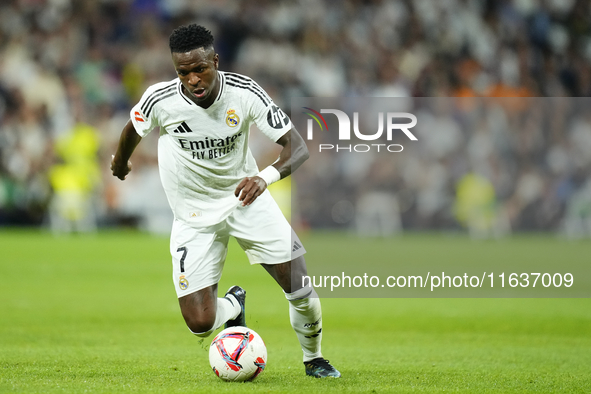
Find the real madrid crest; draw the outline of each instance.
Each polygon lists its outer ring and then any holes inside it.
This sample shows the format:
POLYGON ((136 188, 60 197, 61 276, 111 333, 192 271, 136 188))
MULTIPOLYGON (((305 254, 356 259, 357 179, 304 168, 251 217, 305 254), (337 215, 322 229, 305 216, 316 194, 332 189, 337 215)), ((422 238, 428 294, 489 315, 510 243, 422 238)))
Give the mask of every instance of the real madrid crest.
POLYGON ((235 113, 235 110, 231 109, 227 111, 227 115, 226 120, 227 125, 231 127, 235 127, 239 124, 240 120, 239 116, 235 113))
POLYGON ((185 276, 183 275, 181 275, 179 279, 179 285, 180 289, 185 290, 188 288, 189 284, 189 283, 185 276))

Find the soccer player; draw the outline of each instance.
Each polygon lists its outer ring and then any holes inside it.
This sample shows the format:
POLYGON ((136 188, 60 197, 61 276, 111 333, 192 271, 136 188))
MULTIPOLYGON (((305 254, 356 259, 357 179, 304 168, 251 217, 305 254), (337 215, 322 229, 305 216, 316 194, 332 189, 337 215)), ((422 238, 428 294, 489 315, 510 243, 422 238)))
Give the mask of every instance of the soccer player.
POLYGON ((306 374, 315 377, 340 377, 340 373, 321 354, 322 320, 320 301, 313 288, 300 283, 307 272, 304 256, 305 249, 267 190, 270 184, 288 176, 308 158, 308 151, 304 141, 284 113, 255 81, 245 76, 218 70, 219 56, 215 53, 212 34, 202 26, 192 24, 174 29, 169 40, 172 59, 178 78, 149 87, 137 105, 131 109, 131 118, 122 131, 117 151, 111 161, 112 174, 123 181, 132 169, 129 159, 138 143, 155 127, 160 127, 158 158, 161 181, 174 215, 170 245, 173 267, 173 278, 182 314, 190 331, 199 337, 206 337, 221 326, 245 326, 245 290, 238 286, 231 287, 223 298, 216 297, 227 251, 229 236, 235 237, 252 264, 261 264, 281 287, 289 301, 290 320, 303 350, 306 374), (253 122, 268 137, 283 147, 276 162, 259 172, 248 145, 249 130, 253 122))

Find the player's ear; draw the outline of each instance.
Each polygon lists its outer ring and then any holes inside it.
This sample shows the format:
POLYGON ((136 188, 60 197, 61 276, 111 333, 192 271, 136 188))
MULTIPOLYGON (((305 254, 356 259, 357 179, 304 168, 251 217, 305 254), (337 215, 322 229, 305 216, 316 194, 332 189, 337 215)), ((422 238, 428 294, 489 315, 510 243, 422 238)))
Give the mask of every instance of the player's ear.
POLYGON ((214 56, 213 60, 216 71, 218 69, 219 61, 219 55, 216 53, 214 56))

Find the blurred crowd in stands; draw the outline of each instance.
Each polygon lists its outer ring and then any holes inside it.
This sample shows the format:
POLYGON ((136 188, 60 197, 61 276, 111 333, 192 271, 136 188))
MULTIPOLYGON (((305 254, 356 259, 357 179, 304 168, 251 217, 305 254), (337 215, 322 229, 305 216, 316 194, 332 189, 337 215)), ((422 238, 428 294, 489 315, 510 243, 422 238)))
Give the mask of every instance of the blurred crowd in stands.
MULTIPOLYGON (((291 1, 247 0, 3 0, 0 4, 0 225, 25 224, 46 224, 58 231, 92 231, 96 226, 126 223, 157 231, 169 231, 170 214, 157 179, 156 131, 144 140, 134 155, 134 174, 123 183, 110 176, 109 161, 129 112, 149 84, 175 78, 168 50, 168 35, 178 25, 197 22, 213 31, 221 69, 246 74, 258 81, 282 108, 289 110, 292 97, 587 97, 591 95, 591 3, 586 0, 295 0, 291 1)), ((513 136, 504 134, 482 124, 435 126, 431 133, 439 135, 412 164, 395 168, 375 160, 370 176, 383 179, 403 213, 399 227, 416 229, 453 228, 463 221, 454 212, 463 169, 454 167, 454 157, 486 155, 506 179, 493 179, 495 171, 482 171, 499 205, 507 206, 506 227, 515 230, 556 230, 562 227, 570 199, 591 188, 591 114, 578 109, 579 117, 560 116, 554 123, 539 110, 523 117, 513 136), (400 182, 401 177, 390 174, 413 170, 421 174, 421 182, 400 182), (543 221, 526 219, 545 214, 543 221)), ((302 222, 315 227, 343 226, 356 220, 337 215, 319 215, 307 219, 306 206, 299 209, 302 222)), ((582 193, 581 231, 591 233, 591 213, 582 193)), ((255 155, 268 161, 262 137, 253 131, 251 145, 255 155)), ((326 208, 318 198, 324 212, 355 212, 357 200, 326 208)), ((566 104, 563 115, 568 115, 573 107, 566 104)))
MULTIPOLYGON (((557 230, 571 237, 590 235, 591 217, 591 99, 566 97, 546 98, 460 98, 438 97, 433 98, 379 99, 307 99, 306 108, 339 108, 358 115, 359 132, 366 136, 374 135, 378 129, 379 112, 385 114, 390 108, 414 114, 418 120, 416 126, 409 130, 418 140, 412 141, 399 130, 394 129, 391 140, 387 140, 386 125, 379 140, 361 140, 352 135, 350 140, 338 139, 336 115, 324 114, 329 132, 321 132, 320 127, 311 127, 314 134, 309 143, 314 171, 297 171, 298 218, 313 229, 331 221, 337 227, 355 229, 359 235, 390 236, 402 230, 457 229, 465 228, 476 238, 505 236, 514 230, 542 231, 557 230)), ((292 118, 299 130, 308 131, 306 114, 295 114, 292 118)))

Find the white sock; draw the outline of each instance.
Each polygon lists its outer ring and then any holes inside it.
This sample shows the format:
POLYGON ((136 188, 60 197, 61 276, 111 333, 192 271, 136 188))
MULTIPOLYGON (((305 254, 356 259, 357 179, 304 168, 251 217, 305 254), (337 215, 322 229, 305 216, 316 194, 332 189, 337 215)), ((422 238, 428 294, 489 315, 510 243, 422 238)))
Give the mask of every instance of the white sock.
POLYGON ((206 337, 219 328, 225 323, 229 320, 236 318, 241 311, 240 303, 232 296, 232 301, 225 297, 217 299, 216 317, 215 320, 214 325, 209 331, 198 333, 192 332, 197 336, 202 337, 206 337))
POLYGON ((305 362, 317 358, 322 357, 321 349, 322 329, 322 314, 320 301, 314 289, 309 287, 305 287, 292 293, 285 293, 286 297, 290 303, 289 307, 290 319, 291 324, 296 333, 303 351, 303 361, 305 362))

